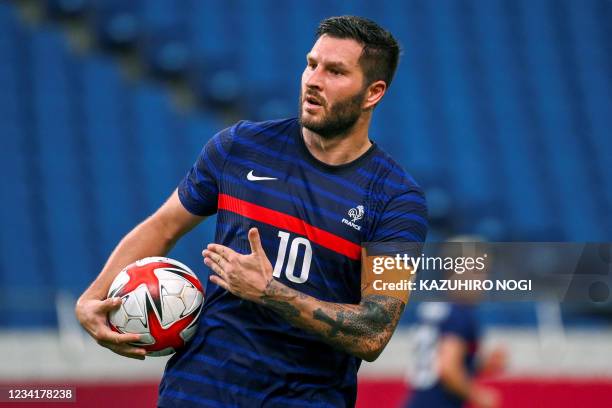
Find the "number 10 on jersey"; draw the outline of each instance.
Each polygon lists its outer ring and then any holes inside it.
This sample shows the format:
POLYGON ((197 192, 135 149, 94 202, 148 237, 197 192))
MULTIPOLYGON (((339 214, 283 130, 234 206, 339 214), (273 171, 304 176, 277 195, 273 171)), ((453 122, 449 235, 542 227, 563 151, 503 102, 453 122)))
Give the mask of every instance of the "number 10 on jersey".
POLYGON ((308 280, 312 257, 312 250, 310 241, 302 237, 298 237, 290 239, 290 233, 283 231, 279 231, 278 234, 280 241, 278 253, 273 272, 273 277, 280 278, 284 268, 286 278, 290 281, 296 283, 303 283, 308 280), (302 266, 299 275, 295 275, 295 263, 300 249, 300 245, 304 247, 304 253, 302 266), (289 251, 285 267, 285 261, 288 245, 289 251), (288 244, 291 240, 291 245, 288 244))

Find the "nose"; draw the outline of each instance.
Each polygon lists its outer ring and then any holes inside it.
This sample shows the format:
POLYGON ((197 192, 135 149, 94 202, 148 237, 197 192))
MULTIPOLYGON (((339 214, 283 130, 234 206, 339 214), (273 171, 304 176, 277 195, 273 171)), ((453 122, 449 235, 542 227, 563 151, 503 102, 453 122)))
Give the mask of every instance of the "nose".
POLYGON ((304 85, 309 89, 314 89, 319 91, 322 90, 322 83, 323 85, 321 74, 321 69, 318 67, 313 70, 306 70, 305 75, 304 85))

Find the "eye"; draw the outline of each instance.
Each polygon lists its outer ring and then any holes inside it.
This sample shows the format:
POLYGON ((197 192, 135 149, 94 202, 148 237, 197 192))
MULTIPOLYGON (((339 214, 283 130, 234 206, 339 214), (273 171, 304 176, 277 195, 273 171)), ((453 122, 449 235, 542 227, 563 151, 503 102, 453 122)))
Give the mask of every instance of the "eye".
POLYGON ((330 69, 330 73, 335 76, 339 76, 343 74, 341 71, 334 69, 330 69))

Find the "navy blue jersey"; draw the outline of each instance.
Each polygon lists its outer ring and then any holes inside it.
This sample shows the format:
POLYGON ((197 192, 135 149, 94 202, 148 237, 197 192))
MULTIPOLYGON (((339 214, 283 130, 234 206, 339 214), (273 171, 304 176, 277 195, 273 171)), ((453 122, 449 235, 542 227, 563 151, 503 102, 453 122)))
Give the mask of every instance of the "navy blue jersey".
MULTIPOLYGON (((186 209, 194 214, 204 216, 218 213, 215 241, 245 255, 251 252, 246 232, 252 227, 258 227, 263 247, 274 268, 274 278, 292 288, 325 301, 357 304, 360 300, 360 243, 364 241, 424 241, 427 229, 425 200, 421 189, 394 161, 375 144, 359 158, 348 164, 333 166, 321 162, 311 155, 304 142, 297 119, 256 123, 240 122, 214 136, 205 146, 193 167, 178 187, 179 198, 186 209)), ((294 327, 273 311, 263 306, 239 298, 209 281, 197 336, 169 360, 160 387, 159 406, 247 406, 336 407, 354 405, 356 397, 356 373, 360 364, 360 359, 328 346, 315 335, 294 327)))
POLYGON ((415 334, 414 347, 415 364, 411 374, 411 385, 413 389, 408 406, 410 408, 461 408, 465 402, 445 389, 439 380, 435 362, 438 343, 443 336, 450 335, 456 336, 465 342, 467 346, 467 352, 463 363, 470 374, 473 375, 475 370, 475 356, 477 349, 479 333, 479 327, 474 307, 466 304, 442 303, 420 303, 417 309, 418 323, 415 334))

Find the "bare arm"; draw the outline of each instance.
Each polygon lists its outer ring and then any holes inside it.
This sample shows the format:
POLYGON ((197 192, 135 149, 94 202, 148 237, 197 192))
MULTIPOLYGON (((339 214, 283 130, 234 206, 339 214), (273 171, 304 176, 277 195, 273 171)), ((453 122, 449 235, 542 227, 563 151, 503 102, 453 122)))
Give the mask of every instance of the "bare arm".
POLYGON ((362 289, 362 301, 358 304, 348 304, 325 302, 290 288, 272 277, 272 267, 262 248, 257 230, 252 228, 248 235, 252 251, 251 255, 241 255, 222 245, 210 244, 204 252, 205 262, 215 273, 209 280, 240 297, 266 306, 277 312, 293 325, 317 334, 327 343, 339 349, 368 361, 373 361, 378 357, 388 342, 398 322, 406 302, 390 296, 371 294, 369 288, 362 289))
POLYGON ((134 228, 121 240, 108 259, 101 272, 87 290, 82 294, 81 299, 104 299, 115 276, 127 265, 139 259, 150 256, 163 256, 170 251, 178 239, 197 225, 204 217, 195 216, 187 211, 182 205, 179 200, 176 189, 169 198, 156 212, 134 228))
POLYGON ((399 300, 388 296, 371 294, 362 298, 360 304, 345 304, 325 302, 292 289, 275 280, 271 280, 260 300, 265 305, 274 310, 294 325, 301 328, 317 334, 330 345, 368 361, 374 361, 381 353, 391 337, 403 311, 405 304, 399 300))
POLYGON ((137 226, 124 237, 113 251, 99 275, 77 301, 75 312, 79 321, 92 337, 96 339, 99 344, 125 356, 137 358, 144 358, 144 350, 136 347, 129 346, 129 342, 138 341, 138 335, 123 335, 112 332, 106 323, 106 313, 121 304, 115 299, 105 299, 109 288, 116 275, 127 265, 143 257, 165 255, 174 245, 179 238, 192 229, 205 218, 190 214, 182 205, 179 200, 176 189, 166 202, 151 216, 137 226))
POLYGON ((441 340, 438 349, 438 369, 441 380, 446 389, 447 389, 462 399, 467 400, 471 391, 472 383, 464 363, 467 345, 463 339, 453 335, 446 335, 441 340))
POLYGON ((467 352, 467 346, 464 340, 454 335, 445 335, 440 342, 438 352, 438 368, 441 384, 448 390, 462 399, 470 402, 477 407, 494 407, 498 405, 499 401, 497 393, 492 390, 475 385, 465 366, 464 360, 467 352))

